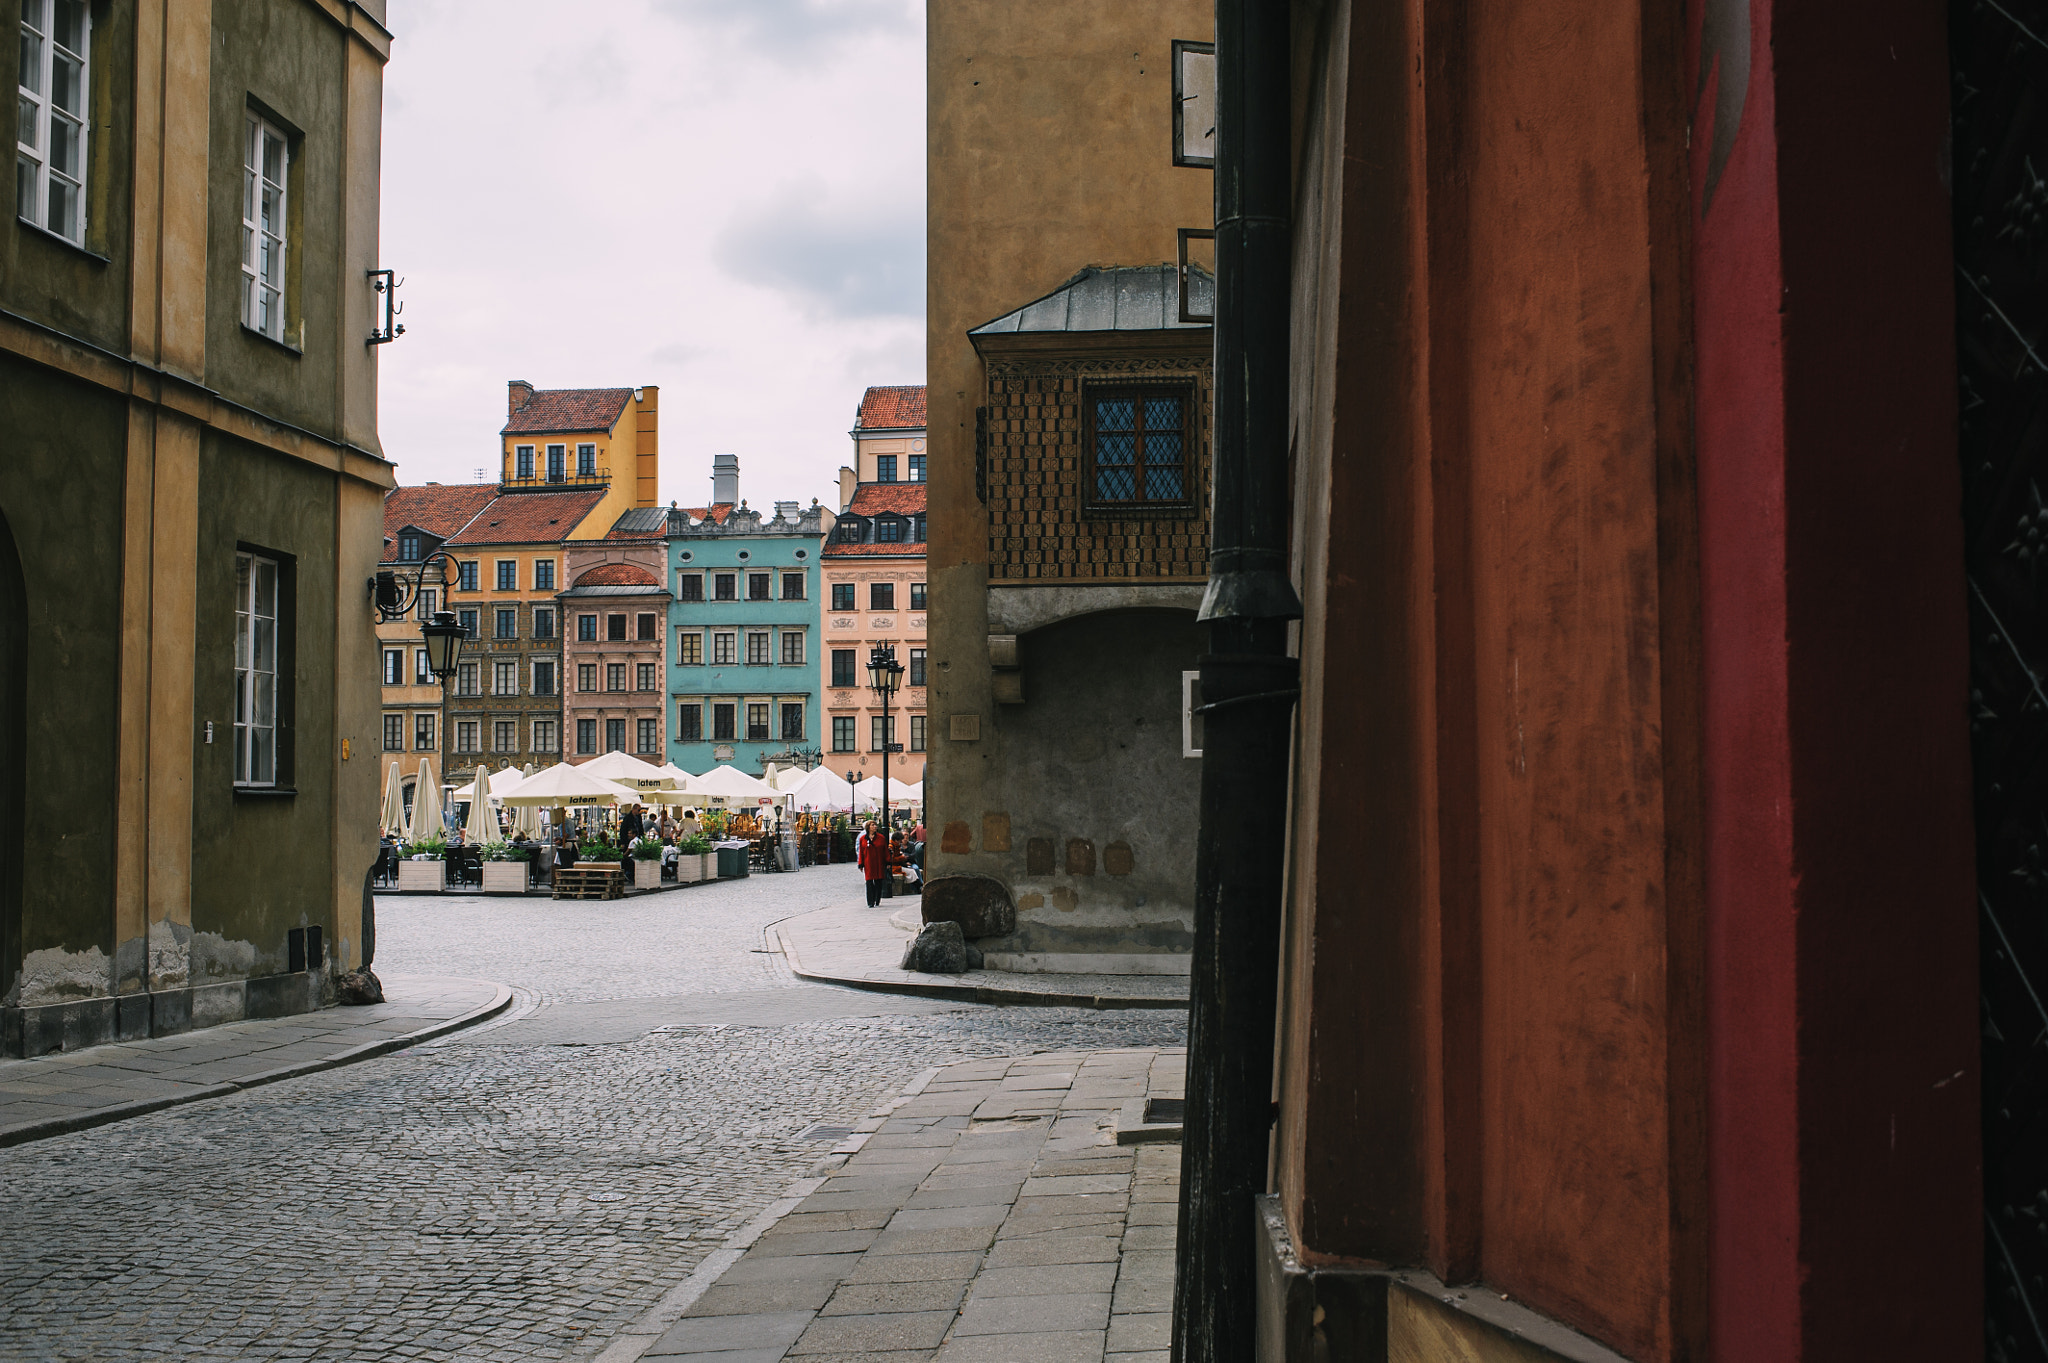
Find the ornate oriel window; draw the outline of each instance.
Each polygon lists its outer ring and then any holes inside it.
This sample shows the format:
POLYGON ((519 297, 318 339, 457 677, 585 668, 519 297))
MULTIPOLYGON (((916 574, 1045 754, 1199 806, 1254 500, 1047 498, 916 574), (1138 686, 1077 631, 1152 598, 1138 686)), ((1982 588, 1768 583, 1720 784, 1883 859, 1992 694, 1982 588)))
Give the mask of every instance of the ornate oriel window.
POLYGON ((1139 511, 1188 509, 1194 499, 1194 483, 1188 457, 1194 444, 1190 422, 1194 401, 1193 384, 1185 382, 1130 384, 1088 384, 1083 391, 1083 444, 1086 458, 1084 503, 1093 510, 1139 511))

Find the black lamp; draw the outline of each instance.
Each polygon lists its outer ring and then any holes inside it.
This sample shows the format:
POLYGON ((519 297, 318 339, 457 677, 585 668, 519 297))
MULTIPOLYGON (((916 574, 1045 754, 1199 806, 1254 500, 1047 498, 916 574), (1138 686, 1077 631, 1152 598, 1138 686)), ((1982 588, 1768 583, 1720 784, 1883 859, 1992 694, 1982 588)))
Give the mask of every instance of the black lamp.
POLYGON ((454 612, 440 610, 421 626, 429 669, 436 678, 444 681, 455 674, 458 656, 465 633, 454 612))

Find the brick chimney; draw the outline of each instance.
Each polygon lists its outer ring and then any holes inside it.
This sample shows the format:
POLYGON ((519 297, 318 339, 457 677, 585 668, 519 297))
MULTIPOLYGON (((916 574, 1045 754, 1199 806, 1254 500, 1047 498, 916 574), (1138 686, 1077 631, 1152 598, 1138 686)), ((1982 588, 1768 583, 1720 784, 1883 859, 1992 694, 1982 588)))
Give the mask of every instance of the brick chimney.
POLYGON ((508 382, 508 415, 516 414, 531 398, 535 390, 529 382, 522 380, 513 380, 508 382))

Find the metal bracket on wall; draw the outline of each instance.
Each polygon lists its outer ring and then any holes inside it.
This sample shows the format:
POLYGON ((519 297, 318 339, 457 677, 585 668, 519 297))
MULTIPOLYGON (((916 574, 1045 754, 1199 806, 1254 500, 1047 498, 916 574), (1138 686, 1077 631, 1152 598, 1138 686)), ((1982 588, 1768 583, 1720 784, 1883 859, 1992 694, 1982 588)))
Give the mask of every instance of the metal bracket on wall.
POLYGON ((405 325, 395 322, 404 305, 396 301, 396 291, 405 281, 395 279, 395 271, 388 269, 373 269, 365 273, 372 282, 372 288, 380 296, 383 315, 382 327, 373 329, 365 344, 374 345, 387 343, 404 334, 405 325))

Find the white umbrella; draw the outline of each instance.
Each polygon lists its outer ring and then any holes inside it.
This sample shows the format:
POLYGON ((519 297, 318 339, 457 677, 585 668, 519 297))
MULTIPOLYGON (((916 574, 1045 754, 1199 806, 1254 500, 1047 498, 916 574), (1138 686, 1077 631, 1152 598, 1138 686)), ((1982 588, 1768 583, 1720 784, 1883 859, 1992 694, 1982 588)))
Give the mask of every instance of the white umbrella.
MULTIPOLYGON (((514 806, 514 832, 532 838, 538 837, 540 833, 540 817, 538 808, 530 805, 514 806)), ((522 783, 533 775, 534 769, 532 762, 528 762, 520 772, 520 779, 522 783)), ((510 794, 509 790, 504 794, 510 794)))
POLYGON ((399 762, 395 759, 387 769, 387 780, 381 809, 380 826, 383 831, 403 836, 405 825, 399 762))
POLYGON ((673 778, 660 768, 623 752, 614 751, 606 753, 580 765, 579 769, 587 774, 617 783, 632 789, 673 789, 673 778))
POLYGON ((890 785, 889 796, 892 805, 900 803, 905 804, 916 804, 921 802, 923 798, 922 782, 908 783, 897 783, 892 781, 890 785))
POLYGON ((741 772, 729 765, 719 765, 700 777, 693 777, 690 784, 693 790, 706 794, 730 797, 756 797, 776 794, 774 788, 765 782, 741 772))
POLYGON ((639 793, 587 773, 581 769, 567 764, 556 764, 523 781, 515 792, 505 797, 503 803, 509 806, 566 807, 615 804, 621 801, 634 802, 640 798, 639 793))
POLYGON ((792 808, 827 812, 854 809, 858 812, 873 809, 875 802, 872 798, 857 800, 855 791, 843 778, 822 766, 807 774, 805 780, 787 793, 792 808))
POLYGON ((495 841, 500 837, 496 819, 490 808, 488 797, 490 778, 487 766, 479 765, 475 777, 463 832, 466 841, 473 844, 495 841), (477 792, 484 792, 480 799, 477 792))
POLYGON ((514 767, 509 766, 490 775, 489 782, 489 792, 492 798, 499 798, 512 792, 525 778, 523 773, 514 767))
POLYGON ((786 792, 795 790, 804 784, 812 774, 798 767, 793 766, 774 773, 771 783, 778 789, 786 792))
POLYGON ((415 843, 444 834, 441 820, 442 794, 431 757, 422 758, 416 777, 412 821, 409 840, 415 843))

